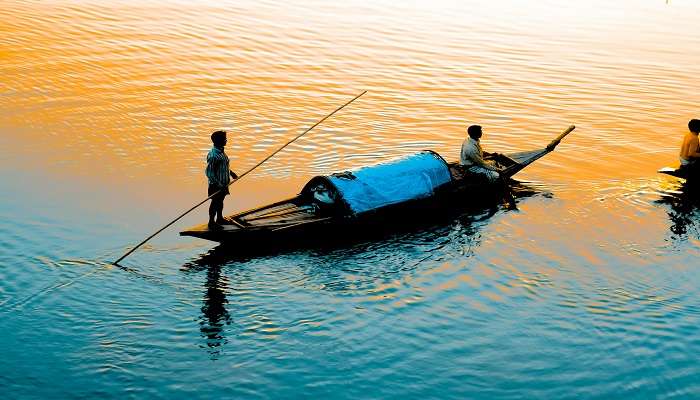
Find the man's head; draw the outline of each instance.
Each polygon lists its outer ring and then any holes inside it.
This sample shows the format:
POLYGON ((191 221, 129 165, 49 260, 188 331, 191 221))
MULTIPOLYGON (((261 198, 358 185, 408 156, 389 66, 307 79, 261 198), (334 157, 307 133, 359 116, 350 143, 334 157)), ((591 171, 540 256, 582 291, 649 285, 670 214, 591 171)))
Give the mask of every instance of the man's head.
POLYGON ((697 134, 700 133, 700 120, 696 119, 691 119, 688 124, 688 127, 690 131, 697 134))
POLYGON ((476 140, 482 137, 482 127, 479 125, 472 125, 468 127, 467 131, 469 136, 474 139, 476 140))
POLYGON ((226 131, 220 130, 216 131, 211 134, 211 139, 214 145, 215 146, 219 147, 223 147, 225 146, 227 142, 226 131))

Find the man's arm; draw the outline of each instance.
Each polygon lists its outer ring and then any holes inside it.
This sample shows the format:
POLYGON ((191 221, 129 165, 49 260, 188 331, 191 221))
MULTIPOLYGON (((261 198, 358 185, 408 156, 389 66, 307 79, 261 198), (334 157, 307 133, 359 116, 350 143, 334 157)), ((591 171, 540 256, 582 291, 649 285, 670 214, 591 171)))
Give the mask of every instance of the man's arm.
POLYGON ((500 172, 500 170, 495 166, 487 162, 483 160, 482 159, 481 166, 485 168, 493 171, 500 172))
MULTIPOLYGON (((473 160, 476 164, 484 168, 494 171, 499 172, 499 169, 497 168, 493 165, 485 161, 479 154, 475 154, 475 156, 473 160)), ((489 153, 483 152, 483 154, 491 154, 489 153)))
POLYGON ((699 141, 697 136, 693 138, 689 144, 689 148, 688 157, 691 158, 700 158, 700 141, 699 141))
POLYGON ((238 175, 234 172, 235 171, 229 170, 230 175, 233 180, 238 179, 238 175))

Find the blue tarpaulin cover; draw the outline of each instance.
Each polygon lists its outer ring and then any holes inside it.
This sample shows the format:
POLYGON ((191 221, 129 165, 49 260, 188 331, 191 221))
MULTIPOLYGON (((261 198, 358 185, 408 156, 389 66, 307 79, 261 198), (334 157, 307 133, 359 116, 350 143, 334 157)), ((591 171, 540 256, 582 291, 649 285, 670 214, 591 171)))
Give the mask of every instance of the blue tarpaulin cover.
POLYGON ((328 176, 329 181, 333 184, 353 212, 359 213, 406 201, 428 197, 434 194, 435 188, 451 181, 451 176, 447 165, 441 157, 432 151, 425 151, 393 161, 363 168, 353 171, 349 174, 339 174, 328 176))

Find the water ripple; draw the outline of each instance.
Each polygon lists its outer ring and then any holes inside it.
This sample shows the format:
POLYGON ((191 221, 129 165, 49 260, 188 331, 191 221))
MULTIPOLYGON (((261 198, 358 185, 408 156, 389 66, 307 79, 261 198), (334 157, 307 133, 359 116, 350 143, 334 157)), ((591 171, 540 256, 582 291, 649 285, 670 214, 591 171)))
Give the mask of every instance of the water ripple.
MULTIPOLYGON (((225 1, 221 4, 65 2, 33 4, 10 0, 0 9, 1 83, 0 181, 6 195, 0 203, 0 309, 4 321, 0 383, 9 398, 221 397, 452 398, 694 398, 700 393, 695 355, 700 347, 697 260, 700 255, 700 208, 691 187, 654 171, 664 165, 676 165, 677 148, 695 105, 700 37, 694 33, 699 6, 692 2, 573 2, 509 0, 490 2, 322 2, 225 1), (578 126, 553 152, 517 176, 526 182, 515 189, 519 210, 479 209, 411 229, 329 248, 313 248, 246 259, 168 230, 117 267, 109 264, 154 229, 205 196, 204 159, 213 129, 228 129, 232 169, 244 171, 365 88, 369 93, 294 143, 235 186, 225 203, 230 213, 295 194, 310 176, 346 170, 430 148, 455 161, 468 124, 482 124, 484 149, 506 153, 544 146, 570 123, 578 126)), ((196 210, 179 227, 205 220, 206 210, 196 210)))

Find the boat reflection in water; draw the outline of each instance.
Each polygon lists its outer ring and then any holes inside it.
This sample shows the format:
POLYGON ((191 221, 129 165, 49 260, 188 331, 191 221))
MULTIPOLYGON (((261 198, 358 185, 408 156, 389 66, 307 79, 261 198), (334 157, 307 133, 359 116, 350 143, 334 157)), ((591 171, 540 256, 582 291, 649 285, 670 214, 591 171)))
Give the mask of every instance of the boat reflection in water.
MULTIPOLYGON (((416 269, 424 261, 439 254, 448 253, 458 257, 470 256, 472 252, 480 243, 480 232, 500 210, 507 212, 513 211, 499 203, 477 206, 471 203, 462 208, 447 211, 429 218, 417 218, 383 230, 377 230, 351 238, 343 235, 343 241, 329 239, 322 242, 309 243, 302 249, 283 246, 265 247, 264 254, 259 247, 247 254, 242 254, 240 249, 233 250, 223 243, 182 266, 181 270, 188 274, 205 274, 201 313, 199 320, 201 335, 205 343, 202 347, 206 349, 214 360, 220 356, 224 346, 228 343, 227 332, 231 329, 240 332, 256 331, 257 327, 246 327, 253 314, 259 319, 263 310, 244 310, 259 306, 248 302, 243 292, 248 292, 245 275, 259 268, 266 268, 275 263, 274 256, 292 256, 299 261, 302 277, 294 276, 291 280, 300 280, 315 288, 336 291, 356 291, 359 287, 373 285, 379 281, 388 279, 396 280, 416 269), (358 284, 357 280, 351 282, 345 278, 349 274, 364 282, 358 284), (236 305, 237 311, 229 311, 232 302, 236 305), (230 324, 236 328, 227 328, 230 324)), ((512 187, 514 198, 522 199, 536 195, 548 196, 552 195, 515 181, 512 187)))
POLYGON ((694 181, 683 181, 676 189, 664 191, 661 199, 657 200, 657 203, 666 205, 670 207, 667 211, 671 223, 670 230, 675 236, 685 238, 690 234, 696 238, 700 239, 700 182, 694 181))

